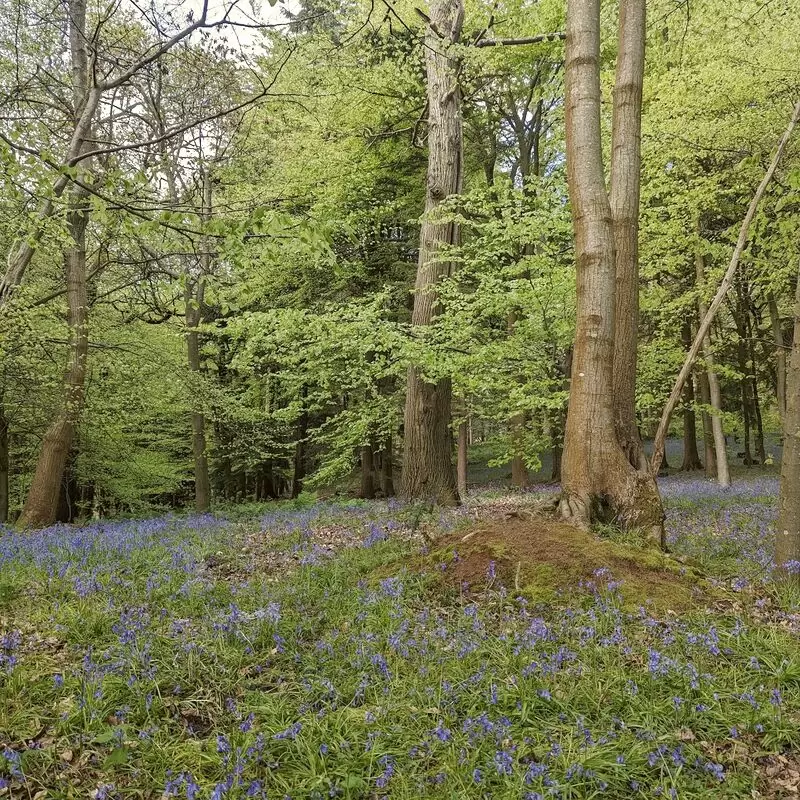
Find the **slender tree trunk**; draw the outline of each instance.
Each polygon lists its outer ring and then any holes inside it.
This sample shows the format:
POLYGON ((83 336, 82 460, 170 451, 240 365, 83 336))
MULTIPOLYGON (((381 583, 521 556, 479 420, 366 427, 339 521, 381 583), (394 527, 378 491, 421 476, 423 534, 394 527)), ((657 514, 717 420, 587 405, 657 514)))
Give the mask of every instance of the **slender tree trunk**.
POLYGON ((308 421, 308 413, 305 407, 305 402, 307 395, 307 387, 304 386, 301 393, 303 401, 303 409, 298 419, 297 426, 297 438, 294 455, 293 464, 293 477, 291 487, 291 498, 294 499, 298 497, 302 491, 303 487, 303 482, 306 474, 305 453, 305 440, 307 435, 308 421))
MULTIPOLYGON (((706 329, 702 343, 702 347, 709 390, 709 398, 711 410, 711 423, 714 443, 717 482, 725 488, 730 485, 730 480, 726 441, 722 421, 722 403, 720 386, 718 376, 714 367, 714 357, 711 343, 710 326, 706 329)), ((708 314, 708 309, 703 298, 703 291, 705 283, 705 262, 703 254, 698 251, 695 261, 697 284, 700 290, 700 296, 698 300, 699 319, 703 320, 708 314)))
POLYGON ((585 528, 593 518, 615 520, 627 527, 642 527, 661 544, 663 533, 663 512, 655 480, 646 468, 641 470, 636 444, 635 417, 631 420, 630 381, 635 378, 636 329, 625 323, 620 329, 620 342, 615 342, 615 296, 621 291, 631 303, 631 265, 636 259, 635 239, 638 229, 639 144, 629 139, 638 138, 644 39, 644 0, 624 0, 620 13, 620 44, 614 100, 614 122, 611 202, 605 185, 600 124, 600 0, 568 0, 566 46, 566 97, 567 171, 577 262, 577 301, 576 332, 562 469, 562 494, 560 505, 562 516, 585 528), (622 250, 622 286, 617 285, 615 247, 622 250), (615 350, 619 352, 620 372, 615 377, 615 350), (615 398, 615 382, 622 394, 615 398))
MULTIPOLYGON (((463 176, 461 93, 458 81, 458 64, 450 46, 459 40, 464 13, 462 0, 433 0, 430 6, 430 21, 425 38, 425 55, 429 114, 428 157, 425 216, 421 227, 419 259, 415 288, 412 326, 428 326, 435 317, 436 285, 452 268, 439 258, 441 247, 458 243, 458 225, 452 222, 433 222, 430 217, 443 199, 461 193, 463 176)), ((440 379, 434 383, 428 382, 417 367, 411 366, 408 371, 404 426, 405 439, 402 478, 402 494, 407 499, 428 499, 444 505, 456 505, 459 501, 452 463, 451 384, 449 379, 440 379)))
POLYGON ((381 465, 381 481, 382 491, 385 498, 393 497, 395 493, 393 475, 393 438, 390 433, 386 438, 382 454, 381 465))
POLYGON ((6 417, 2 394, 0 394, 0 524, 8 522, 9 504, 9 432, 8 421, 6 417))
POLYGON ((786 343, 784 337, 777 303, 773 294, 770 294, 768 303, 770 318, 776 353, 776 392, 777 406, 781 421, 783 423, 787 400, 786 393, 787 368, 786 349, 786 343))
POLYGON ((464 421, 459 424, 458 431, 457 456, 457 486, 460 498, 464 498, 467 494, 468 476, 468 423, 464 421))
POLYGON ((375 488, 373 478, 374 469, 373 456, 373 451, 371 445, 365 445, 360 448, 360 472, 361 478, 359 496, 362 499, 373 499, 375 496, 375 488))
MULTIPOLYGON (((75 184, 68 195, 67 228, 71 241, 62 253, 67 290, 69 337, 69 362, 64 378, 64 391, 62 405, 44 437, 31 485, 20 519, 22 525, 28 527, 44 527, 56 521, 60 490, 66 464, 84 406, 88 348, 88 308, 86 278, 86 230, 88 219, 87 191, 75 184)), ((78 154, 86 148, 85 138, 90 132, 92 118, 99 98, 97 91, 91 87, 86 29, 86 0, 69 0, 69 17, 68 21, 72 79, 73 109, 78 154)), ((9 264, 9 272, 16 272, 4 287, 10 291, 18 283, 31 258, 24 253, 27 243, 14 255, 21 260, 9 264)), ((79 175, 85 181, 89 179, 89 164, 83 161, 79 175)))
POLYGON ((70 359, 64 380, 64 397, 61 409, 44 436, 34 475, 20 520, 24 527, 46 527, 56 520, 62 481, 68 457, 84 405, 88 347, 88 309, 86 293, 86 267, 85 230, 87 221, 85 209, 76 207, 84 198, 76 192, 70 197, 73 208, 70 212, 68 225, 73 243, 63 254, 67 285, 68 319, 70 331, 70 359))
MULTIPOLYGON (((196 281, 187 275, 185 311, 186 337, 189 370, 198 378, 201 372, 200 339, 198 328, 202 320, 202 309, 204 301, 205 279, 210 272, 211 264, 210 242, 207 237, 203 240, 200 260, 201 273, 196 281)), ((205 415, 195 409, 192 413, 192 442, 195 484, 195 507, 198 512, 204 512, 209 509, 211 492, 206 437, 206 424, 205 415)), ((203 169, 203 194, 201 215, 205 225, 210 222, 212 210, 211 181, 210 169, 207 165, 203 169)))
POLYGON ((714 478, 717 476, 716 456, 715 449, 711 415, 707 409, 710 405, 710 392, 707 372, 703 369, 698 375, 698 380, 700 391, 701 402, 704 407, 702 413, 702 420, 704 447, 704 453, 705 473, 707 477, 714 478))
POLYGON ((705 315, 701 315, 698 332, 676 380, 663 412, 655 438, 653 456, 651 460, 653 469, 657 468, 659 461, 663 454, 664 443, 672 414, 680 399, 684 383, 690 372, 716 314, 730 287, 747 243, 750 226, 755 216, 759 204, 778 167, 795 127, 800 120, 800 101, 795 106, 792 116, 784 132, 771 162, 750 203, 740 229, 736 245, 726 272, 705 315))
POLYGON ((750 365, 751 399, 752 403, 753 419, 755 423, 755 446, 757 462, 763 465, 766 460, 766 453, 764 439, 763 423, 758 385, 753 323, 757 323, 752 312, 753 306, 748 287, 745 308, 745 317, 747 340, 747 348, 750 365))
POLYGON ((775 546, 775 562, 780 579, 800 582, 800 274, 796 289, 794 312, 794 334, 787 372, 786 395, 786 407, 783 430, 783 452, 781 468, 779 510, 775 546))
MULTIPOLYGON (((684 424, 683 461, 680 470, 689 471, 703 469, 697 448, 696 414, 694 406, 695 400, 695 390, 693 377, 689 375, 684 388, 684 399, 683 420, 684 424)), ((692 341, 690 324, 684 324, 682 337, 684 346, 689 347, 692 341)))

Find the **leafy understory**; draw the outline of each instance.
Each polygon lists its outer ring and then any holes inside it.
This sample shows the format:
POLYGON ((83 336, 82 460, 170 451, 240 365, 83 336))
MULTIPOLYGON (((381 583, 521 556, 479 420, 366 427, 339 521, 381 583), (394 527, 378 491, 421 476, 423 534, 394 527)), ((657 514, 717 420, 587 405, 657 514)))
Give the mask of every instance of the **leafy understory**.
MULTIPOLYGON (((705 482, 675 482, 664 486, 673 554, 698 566, 715 589, 676 611, 648 601, 646 580, 637 604, 612 570, 602 569, 545 602, 501 574, 502 552, 465 586, 446 579, 466 555, 470 541, 437 552, 437 547, 509 516, 504 499, 474 498, 466 510, 419 523, 417 510, 387 503, 325 504, 232 521, 212 516, 98 523, 82 528, 59 527, 24 536, 8 531, 0 540, 0 738, 0 796, 52 798, 435 797, 774 797, 796 789, 800 674, 797 640, 800 623, 792 598, 769 595, 766 586, 774 485, 758 480, 727 494, 705 482)), ((602 543, 632 553, 634 544, 602 543)))

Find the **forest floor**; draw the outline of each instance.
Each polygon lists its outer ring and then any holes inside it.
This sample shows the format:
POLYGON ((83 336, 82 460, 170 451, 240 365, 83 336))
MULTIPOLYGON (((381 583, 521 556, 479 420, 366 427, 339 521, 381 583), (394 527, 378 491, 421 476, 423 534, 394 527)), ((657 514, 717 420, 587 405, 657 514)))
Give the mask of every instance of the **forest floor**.
POLYGON ((440 513, 390 502, 357 502, 241 511, 227 515, 111 522, 22 534, 6 531, 0 538, 0 797, 25 798, 451 798, 765 798, 796 797, 800 788, 800 609, 796 596, 778 594, 768 581, 778 482, 765 476, 740 480, 727 492, 704 480, 663 480, 671 556, 656 554, 635 537, 607 528, 590 538, 538 513, 539 494, 477 493, 461 510, 440 513))

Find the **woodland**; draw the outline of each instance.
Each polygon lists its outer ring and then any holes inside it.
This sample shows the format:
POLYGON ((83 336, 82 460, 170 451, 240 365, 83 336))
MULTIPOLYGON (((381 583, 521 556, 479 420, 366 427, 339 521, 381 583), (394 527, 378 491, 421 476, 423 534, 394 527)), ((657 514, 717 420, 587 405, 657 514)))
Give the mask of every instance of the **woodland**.
POLYGON ((212 798, 784 798, 800 792, 800 132, 800 4, 790 0, 451 0, 0 0, 0 601, 0 798, 212 798))

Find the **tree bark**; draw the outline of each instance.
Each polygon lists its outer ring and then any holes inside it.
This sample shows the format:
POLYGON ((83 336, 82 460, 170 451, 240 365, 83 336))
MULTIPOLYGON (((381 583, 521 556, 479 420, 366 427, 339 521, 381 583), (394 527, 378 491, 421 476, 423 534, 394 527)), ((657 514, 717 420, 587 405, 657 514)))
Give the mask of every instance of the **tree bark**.
POLYGON ((800 274, 796 289, 794 312, 794 334, 787 372, 786 398, 787 402, 783 428, 783 451, 780 482, 779 511, 775 543, 775 563, 779 580, 800 582, 800 274))
MULTIPOLYGON (((200 340, 198 328, 202 320, 202 309, 204 301, 205 280, 211 269, 211 253, 209 240, 206 236, 201 246, 200 264, 201 274, 195 281, 187 274, 186 291, 185 316, 188 365, 189 369, 196 377, 201 373, 200 340)), ((193 409, 192 416, 192 443, 195 484, 195 507, 198 512, 204 512, 209 509, 211 491, 206 436, 206 425, 205 414, 193 409)), ((212 211, 211 177, 210 169, 206 164, 203 169, 203 180, 201 216, 205 226, 210 222, 212 211)))
POLYGON ((9 428, 2 396, 0 394, 0 524, 8 523, 9 503, 9 428))
MULTIPOLYGON (((75 183, 68 196, 67 228, 71 242, 62 252, 67 291, 69 338, 69 361, 64 378, 64 392, 61 408, 44 436, 34 475, 19 522, 26 527, 44 527, 53 523, 56 518, 62 481, 67 460, 81 416, 84 404, 88 349, 88 310, 86 272, 86 229, 88 221, 87 191, 75 183)), ((86 30, 86 0, 69 0, 69 38, 72 74, 73 112, 77 131, 83 126, 87 109, 91 109, 96 90, 91 88, 86 30)), ((80 173, 84 183, 89 179, 87 162, 82 162, 80 173)), ((82 138, 79 153, 87 146, 82 138)), ((84 134, 90 131, 91 115, 84 134)))
POLYGON ((468 477, 468 423, 464 421, 459 424, 458 431, 457 456, 457 486, 460 498, 465 497, 467 493, 468 477))
POLYGON ((373 477, 374 472, 373 451, 371 445, 365 445, 360 448, 360 473, 361 477, 359 495, 360 499, 374 499, 375 495, 375 489, 373 477))
POLYGON ((390 433, 386 438, 381 460, 381 486, 383 494, 385 498, 393 497, 395 493, 393 475, 393 438, 390 433))
POLYGON ((777 303, 773 294, 770 294, 768 303, 770 318, 776 353, 776 396, 779 415, 782 423, 784 418, 787 400, 786 395, 787 366, 786 351, 786 346, 777 303))
POLYGON ((717 476, 716 458, 711 416, 707 409, 711 404, 708 376, 707 371, 703 370, 698 373, 698 381, 700 392, 701 402, 704 407, 702 413, 702 420, 704 447, 704 453, 705 473, 707 477, 714 478, 717 476))
POLYGON ((616 129, 613 137, 612 190, 618 221, 614 218, 604 176, 600 122, 600 0, 569 0, 567 9, 566 94, 567 177, 570 196, 577 263, 577 302, 576 331, 562 468, 562 494, 559 507, 564 518, 586 528, 594 518, 616 521, 626 527, 642 527, 661 544, 663 535, 663 512, 654 477, 629 458, 639 432, 634 433, 635 419, 630 420, 630 364, 635 365, 635 334, 627 323, 620 328, 620 342, 615 341, 615 297, 617 290, 614 240, 619 236, 623 250, 623 290, 627 304, 631 302, 631 263, 636 257, 635 243, 630 240, 637 235, 638 183, 638 145, 627 140, 638 135, 638 124, 633 118, 641 107, 641 72, 643 68, 644 0, 623 1, 620 16, 620 44, 614 100, 616 129), (619 378, 615 378, 614 351, 619 350, 621 362, 619 378), (615 398, 615 382, 624 394, 618 403, 615 398))
POLYGON ((20 519, 20 524, 25 527, 41 528, 53 524, 57 515, 61 485, 67 460, 84 405, 88 347, 88 309, 86 293, 86 264, 85 233, 87 214, 85 208, 75 207, 81 200, 80 192, 76 191, 71 198, 72 209, 69 213, 68 227, 74 244, 64 252, 68 307, 68 322, 70 330, 70 359, 64 380, 64 396, 61 410, 45 434, 31 485, 20 519))
MULTIPOLYGON (((453 222, 440 222, 430 219, 443 199, 461 193, 463 176, 463 148, 461 98, 456 59, 448 47, 459 40, 463 18, 462 0, 434 0, 430 7, 430 21, 425 38, 425 55, 429 114, 428 161, 425 214, 420 233, 420 247, 412 319, 412 326, 427 326, 433 321, 437 297, 435 288, 440 279, 450 273, 451 265, 441 259, 441 248, 458 242, 458 225, 453 222)), ((402 494, 407 500, 426 499, 445 505, 457 505, 459 500, 452 463, 451 398, 451 381, 443 378, 431 383, 425 379, 418 367, 411 365, 408 371, 404 426, 405 439, 402 477, 402 494)))
POLYGON ((746 246, 749 229, 761 199, 773 177, 795 127, 800 119, 800 101, 795 106, 792 116, 769 166, 751 201, 741 226, 739 236, 726 273, 705 315, 701 315, 701 319, 697 334, 673 388, 662 415, 654 443, 654 450, 651 462, 653 471, 656 470, 663 455, 664 443, 672 414, 681 396, 683 385, 703 344, 718 309, 722 303, 735 275, 742 254, 746 246))
MULTIPOLYGON (((694 406, 695 400, 695 390, 693 377, 690 375, 686 382, 684 389, 684 401, 683 418, 684 426, 682 471, 690 471, 702 469, 697 446, 696 414, 694 406)), ((691 328, 688 323, 684 325, 682 335, 684 346, 691 346, 691 328)))

